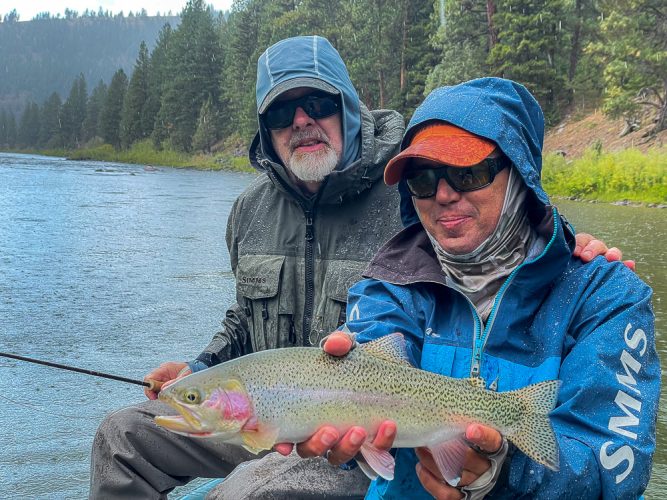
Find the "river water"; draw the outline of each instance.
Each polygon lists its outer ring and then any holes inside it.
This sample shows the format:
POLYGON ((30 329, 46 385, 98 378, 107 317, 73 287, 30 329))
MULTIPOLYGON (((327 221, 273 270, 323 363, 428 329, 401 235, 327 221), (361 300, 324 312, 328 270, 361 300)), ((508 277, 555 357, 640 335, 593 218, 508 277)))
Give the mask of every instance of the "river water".
MULTIPOLYGON (((233 201, 253 177, 247 174, 182 170, 93 162, 73 162, 62 159, 0 153, 0 350, 139 379, 152 367, 169 360, 192 359, 207 344, 234 297, 233 280, 224 238, 226 220, 233 201)), ((0 498, 86 498, 88 487, 90 446, 96 429, 103 416, 121 406, 145 400, 140 387, 36 365, 0 358, 0 498)), ((667 300, 667 210, 557 202, 577 230, 586 230, 621 248, 638 263, 638 274, 654 287, 659 352, 667 353, 665 304, 667 300)), ((667 413, 660 411, 658 451, 647 498, 660 498, 667 489, 667 413)))

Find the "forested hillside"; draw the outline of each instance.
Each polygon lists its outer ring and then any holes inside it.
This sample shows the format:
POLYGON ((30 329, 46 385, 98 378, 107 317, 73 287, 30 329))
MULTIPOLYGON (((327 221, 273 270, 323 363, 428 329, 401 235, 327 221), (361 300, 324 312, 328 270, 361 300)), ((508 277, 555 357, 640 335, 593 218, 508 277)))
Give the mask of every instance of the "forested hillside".
POLYGON ((18 22, 5 15, 5 22, 0 23, 0 108, 19 114, 29 100, 42 103, 53 91, 65 97, 74 79, 82 73, 88 82, 95 85, 100 79, 109 82, 116 69, 123 68, 127 73, 131 72, 140 42, 145 41, 151 49, 160 30, 167 22, 176 27, 179 17, 150 17, 141 14, 128 17, 101 12, 97 13, 87 13, 80 16, 71 14, 66 18, 54 18, 43 16, 32 21, 18 22))
MULTIPOLYGON (((0 107, 0 148, 71 148, 106 143, 118 149, 131 148, 133 144, 150 139, 154 147, 184 151, 209 151, 222 141, 246 145, 257 127, 254 86, 257 57, 271 44, 283 38, 301 34, 317 34, 327 37, 340 52, 364 103, 370 108, 395 108, 408 117, 427 92, 435 87, 487 75, 505 76, 525 84, 539 99, 551 126, 567 115, 600 106, 610 117, 623 119, 628 132, 640 128, 647 137, 667 127, 667 5, 664 0, 375 0, 236 0, 228 17, 213 13, 203 0, 189 0, 180 15, 181 25, 169 25, 160 30, 155 45, 135 43, 135 63, 131 70, 112 60, 102 63, 114 76, 100 83, 84 71, 71 79, 68 94, 57 88, 52 77, 34 84, 51 92, 48 97, 31 101, 18 115, 0 107)), ((10 57, 22 57, 16 46, 10 57)), ((71 52, 76 52, 88 47, 71 47, 71 52)))

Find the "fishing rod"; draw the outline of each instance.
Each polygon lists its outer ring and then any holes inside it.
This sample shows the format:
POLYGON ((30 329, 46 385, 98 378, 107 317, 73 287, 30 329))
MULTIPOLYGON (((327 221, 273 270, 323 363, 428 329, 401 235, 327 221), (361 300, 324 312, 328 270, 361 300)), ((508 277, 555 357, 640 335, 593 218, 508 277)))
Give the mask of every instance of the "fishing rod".
POLYGON ((0 352, 0 356, 4 357, 28 362, 47 366, 76 372, 90 375, 129 383, 146 387, 152 391, 159 392, 163 383, 155 380, 143 381, 119 376, 92 370, 84 369, 56 363, 50 362, 13 354, 0 352))

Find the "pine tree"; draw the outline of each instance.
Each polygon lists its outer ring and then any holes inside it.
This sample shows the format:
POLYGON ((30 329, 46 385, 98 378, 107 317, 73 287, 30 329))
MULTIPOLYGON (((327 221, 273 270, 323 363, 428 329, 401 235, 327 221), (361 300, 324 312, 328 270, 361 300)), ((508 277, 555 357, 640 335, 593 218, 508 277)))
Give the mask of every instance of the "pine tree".
POLYGON ((157 42, 150 56, 148 76, 148 93, 146 101, 142 111, 142 121, 146 130, 151 130, 150 134, 152 138, 154 145, 159 146, 163 140, 167 138, 166 129, 162 122, 158 123, 157 118, 160 108, 163 92, 164 82, 169 78, 168 55, 169 43, 171 38, 172 30, 170 25, 166 24, 159 33, 157 42))
POLYGON ((492 19, 497 30, 497 43, 491 48, 488 59, 489 69, 492 74, 515 80, 525 85, 535 96, 541 104, 548 122, 553 122, 558 118, 560 110, 559 105, 568 97, 566 76, 569 52, 568 51, 567 34, 562 28, 562 21, 567 18, 563 0, 548 0, 544 2, 536 2, 532 0, 502 0, 497 2, 496 11, 492 19))
POLYGON ((210 153, 212 148, 218 137, 217 127, 218 117, 211 97, 209 96, 202 106, 199 115, 196 132, 193 137, 193 149, 210 153))
POLYGON ((37 146, 39 141, 40 122, 39 109, 38 105, 31 101, 26 105, 20 121, 17 140, 18 146, 22 148, 33 148, 37 146))
POLYGON ((127 90, 128 80, 124 71, 120 68, 114 75, 109 86, 105 101, 101 111, 100 124, 100 129, 101 135, 104 141, 118 149, 121 145, 120 136, 120 126, 124 96, 127 90))
POLYGON ((129 148, 133 143, 146 137, 150 134, 152 127, 148 128, 148 124, 144 123, 142 119, 144 115, 144 108, 147 102, 148 96, 149 60, 148 50, 146 44, 142 41, 139 52, 124 100, 120 130, 120 134, 121 144, 123 148, 129 148))
POLYGON ((573 0, 566 6, 568 10, 567 29, 570 39, 569 48, 569 57, 567 73, 569 96, 569 101, 585 110, 587 104, 597 104, 604 88, 603 75, 604 66, 598 55, 586 48, 592 44, 600 41, 600 20, 599 2, 595 0, 573 0))
POLYGON ((17 129, 16 120, 14 114, 10 112, 7 117, 6 133, 7 147, 11 149, 17 146, 17 129))
POLYGON ((181 24, 173 33, 170 42, 168 57, 171 76, 164 84, 164 90, 158 120, 164 121, 170 142, 178 149, 188 151, 191 147, 192 138, 195 131, 200 108, 210 94, 216 104, 219 98, 219 76, 221 72, 223 57, 210 8, 205 6, 204 0, 189 0, 181 14, 181 24))
POLYGON ((264 27, 260 20, 260 11, 262 3, 255 0, 251 0, 244 3, 238 1, 234 4, 223 34, 223 42, 226 48, 224 69, 221 80, 221 87, 222 103, 226 112, 223 130, 226 135, 239 135, 250 143, 252 136, 257 129, 256 105, 254 88, 257 60, 260 54, 267 47, 259 47, 257 41, 260 31, 264 27))
POLYGON ((41 122, 39 140, 39 145, 48 149, 65 147, 62 128, 62 103, 59 93, 53 92, 49 98, 44 103, 41 109, 41 122))
POLYGON ((601 2, 604 19, 601 24, 602 43, 595 44, 590 48, 600 55, 605 66, 604 79, 606 86, 604 98, 604 111, 612 117, 624 117, 628 120, 636 120, 641 110, 646 108, 655 110, 657 115, 656 122, 651 131, 655 133, 667 129, 667 4, 662 0, 620 0, 601 2))
POLYGON ((83 122, 86 115, 87 87, 84 75, 81 73, 73 83, 68 97, 62 107, 62 133, 66 145, 70 147, 79 147, 83 141, 83 122))
POLYGON ((400 57, 400 65, 398 95, 391 99, 390 107, 398 110, 408 119, 414 110, 422 101, 426 91, 427 79, 431 70, 436 64, 438 59, 437 52, 430 42, 432 35, 436 30, 436 18, 432 0, 415 0, 405 2, 402 22, 400 28, 398 44, 400 57))
POLYGON ((488 75, 489 71, 486 61, 491 49, 491 42, 495 43, 496 32, 489 34, 489 12, 485 3, 468 0, 447 0, 444 6, 444 12, 439 13, 442 21, 433 39, 434 47, 439 51, 438 62, 427 77, 426 92, 443 85, 452 85, 468 80, 488 75))
POLYGON ((100 80, 93 90, 88 100, 86 108, 86 117, 83 123, 83 136, 85 143, 101 135, 100 121, 101 115, 101 110, 103 109, 108 89, 104 81, 100 80))
POLYGON ((4 108, 0 112, 0 148, 8 148, 8 140, 7 136, 8 128, 8 115, 4 108))
POLYGON ((152 128, 151 137, 155 147, 160 148, 163 141, 167 139, 167 127, 163 117, 158 118, 163 94, 164 85, 169 77, 169 62, 168 57, 170 40, 173 32, 170 25, 166 24, 161 31, 155 48, 151 54, 149 70, 149 93, 146 105, 144 109, 145 114, 144 121, 152 123, 152 128))

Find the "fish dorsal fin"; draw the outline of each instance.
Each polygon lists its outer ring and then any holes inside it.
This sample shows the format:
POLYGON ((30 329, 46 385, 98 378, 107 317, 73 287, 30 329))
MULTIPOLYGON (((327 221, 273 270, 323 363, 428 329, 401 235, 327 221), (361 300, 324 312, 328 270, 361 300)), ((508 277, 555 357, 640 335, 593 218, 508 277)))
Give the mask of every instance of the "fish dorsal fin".
POLYGON ((360 344, 358 348, 373 356, 392 363, 401 364, 412 367, 408 356, 405 339, 402 333, 396 332, 366 343, 360 344))
POLYGON ((477 388, 486 389, 486 382, 484 378, 480 377, 471 377, 467 379, 472 386, 477 388))

